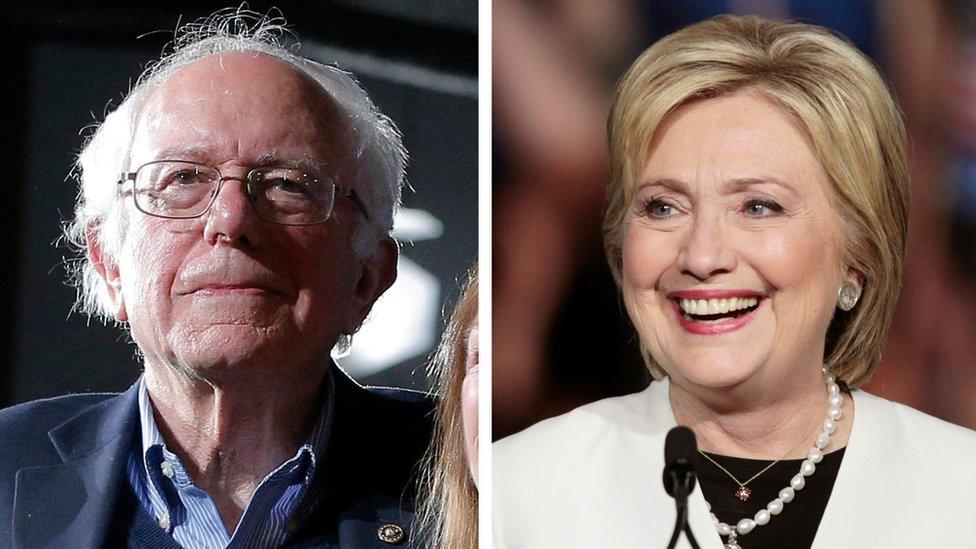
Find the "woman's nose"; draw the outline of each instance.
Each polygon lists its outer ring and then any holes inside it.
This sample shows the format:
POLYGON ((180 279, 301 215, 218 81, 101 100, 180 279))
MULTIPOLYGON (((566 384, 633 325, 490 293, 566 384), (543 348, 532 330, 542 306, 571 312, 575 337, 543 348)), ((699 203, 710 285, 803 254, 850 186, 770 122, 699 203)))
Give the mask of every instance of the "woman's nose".
POLYGON ((737 255, 729 241, 729 236, 720 218, 711 216, 699 216, 692 223, 679 254, 678 261, 681 271, 700 280, 706 280, 719 274, 731 272, 736 268, 737 255))

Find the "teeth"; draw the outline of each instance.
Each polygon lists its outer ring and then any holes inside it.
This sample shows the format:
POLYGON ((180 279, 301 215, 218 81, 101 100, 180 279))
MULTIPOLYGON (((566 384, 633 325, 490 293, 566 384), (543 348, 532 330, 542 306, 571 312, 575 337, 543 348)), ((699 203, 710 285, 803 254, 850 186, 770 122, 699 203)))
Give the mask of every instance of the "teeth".
POLYGON ((685 313, 697 315, 705 315, 722 314, 755 306, 757 305, 758 299, 754 297, 744 298, 734 298, 722 299, 696 300, 688 299, 681 299, 679 302, 680 307, 685 313))

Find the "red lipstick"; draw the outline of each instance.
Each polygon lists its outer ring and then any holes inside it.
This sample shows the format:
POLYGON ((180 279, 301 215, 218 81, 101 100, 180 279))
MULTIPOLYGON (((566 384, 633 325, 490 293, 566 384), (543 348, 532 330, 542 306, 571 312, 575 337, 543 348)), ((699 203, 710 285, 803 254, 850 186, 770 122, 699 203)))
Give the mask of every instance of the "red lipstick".
POLYGON ((687 332, 696 335, 716 335, 734 331, 748 324, 755 316, 762 306, 765 297, 762 293, 750 290, 685 290, 667 293, 667 296, 670 300, 679 325, 687 332), (712 299, 727 299, 732 297, 741 298, 756 298, 758 302, 756 308, 740 315, 712 321, 705 321, 687 317, 678 302, 683 299, 707 300, 712 299))

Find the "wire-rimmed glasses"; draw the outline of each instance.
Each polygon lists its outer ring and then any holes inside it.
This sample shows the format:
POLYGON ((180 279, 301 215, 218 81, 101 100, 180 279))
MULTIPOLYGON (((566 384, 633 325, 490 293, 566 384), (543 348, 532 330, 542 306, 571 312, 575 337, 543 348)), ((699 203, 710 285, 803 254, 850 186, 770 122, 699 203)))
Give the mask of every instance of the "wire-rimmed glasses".
POLYGON ((132 180, 132 193, 136 207, 145 214, 161 218, 184 219, 200 217, 210 209, 225 180, 239 180, 245 183, 246 194, 259 218, 269 222, 286 225, 311 225, 325 222, 332 214, 337 193, 354 201, 364 216, 369 219, 368 211, 353 188, 339 186, 326 176, 300 169, 270 167, 254 168, 244 178, 223 176, 218 168, 197 162, 178 160, 156 160, 142 165, 133 172, 122 173, 118 182, 120 186, 132 180))

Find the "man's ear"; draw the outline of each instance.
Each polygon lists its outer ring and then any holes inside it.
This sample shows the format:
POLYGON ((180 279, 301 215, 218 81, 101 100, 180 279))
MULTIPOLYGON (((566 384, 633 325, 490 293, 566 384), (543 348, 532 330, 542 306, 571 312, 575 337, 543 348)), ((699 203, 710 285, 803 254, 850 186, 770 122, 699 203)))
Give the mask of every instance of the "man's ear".
POLYGON ((121 287, 121 282, 117 262, 112 260, 105 252, 99 239, 99 228, 90 225, 86 231, 87 253, 96 270, 105 283, 112 303, 113 314, 118 322, 126 322, 128 319, 121 287))
POLYGON ((373 255, 359 261, 359 267, 352 295, 353 303, 343 327, 343 333, 348 334, 354 333, 364 321, 376 301, 396 280, 399 249, 395 241, 387 236, 383 236, 377 245, 377 249, 373 255))

